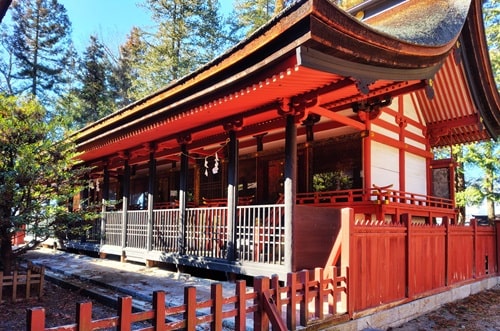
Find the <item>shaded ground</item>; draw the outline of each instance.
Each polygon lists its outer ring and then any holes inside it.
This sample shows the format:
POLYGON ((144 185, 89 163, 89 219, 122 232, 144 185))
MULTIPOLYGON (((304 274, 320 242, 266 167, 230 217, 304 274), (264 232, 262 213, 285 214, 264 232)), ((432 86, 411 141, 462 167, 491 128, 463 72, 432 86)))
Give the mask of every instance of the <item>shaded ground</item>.
POLYGON ((76 303, 86 301, 93 301, 93 319, 109 317, 116 315, 116 310, 99 303, 75 291, 67 290, 48 281, 44 282, 44 295, 41 299, 35 298, 24 301, 14 303, 7 301, 0 305, 0 331, 17 331, 26 330, 26 308, 41 307, 45 308, 46 314, 46 327, 51 327, 65 325, 75 323, 76 309, 76 303))
MULTIPOLYGON (((406 331, 435 330, 468 330, 495 331, 500 330, 500 285, 494 288, 477 294, 462 300, 448 304, 433 312, 420 317, 392 330, 406 331)), ((35 298, 28 301, 15 303, 7 302, 0 304, 0 331, 14 331, 26 329, 26 308, 41 306, 46 309, 46 327, 51 327, 75 323, 76 303, 91 300, 78 292, 62 288, 46 280, 45 285, 45 296, 39 300, 35 298)), ((116 310, 93 301, 93 319, 115 316, 116 310)))

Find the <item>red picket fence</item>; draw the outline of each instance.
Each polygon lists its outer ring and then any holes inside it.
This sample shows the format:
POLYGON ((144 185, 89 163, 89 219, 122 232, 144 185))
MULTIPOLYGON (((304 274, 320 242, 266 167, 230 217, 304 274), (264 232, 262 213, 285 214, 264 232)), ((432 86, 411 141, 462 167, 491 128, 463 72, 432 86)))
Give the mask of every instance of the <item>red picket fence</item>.
POLYGON ((117 316, 92 321, 92 302, 77 303, 76 324, 45 328, 45 312, 43 308, 32 308, 27 311, 28 331, 46 331, 97 330, 114 327, 121 331, 131 330, 134 324, 143 330, 177 330, 182 329, 193 331, 202 324, 213 330, 222 330, 223 323, 233 323, 234 330, 246 330, 247 318, 253 318, 253 330, 268 330, 271 325, 274 330, 296 330, 298 325, 306 326, 329 317, 348 318, 346 310, 338 311, 337 306, 346 303, 347 289, 347 278, 339 274, 338 269, 333 267, 325 269, 318 268, 313 271, 308 270, 288 274, 287 286, 281 286, 278 277, 258 277, 254 279, 253 291, 247 291, 246 280, 236 281, 234 296, 222 297, 222 284, 216 283, 211 286, 211 298, 204 301, 197 301, 195 287, 185 287, 184 304, 170 308, 165 305, 166 295, 162 290, 153 293, 153 309, 141 312, 132 312, 132 300, 130 296, 119 298, 117 316))

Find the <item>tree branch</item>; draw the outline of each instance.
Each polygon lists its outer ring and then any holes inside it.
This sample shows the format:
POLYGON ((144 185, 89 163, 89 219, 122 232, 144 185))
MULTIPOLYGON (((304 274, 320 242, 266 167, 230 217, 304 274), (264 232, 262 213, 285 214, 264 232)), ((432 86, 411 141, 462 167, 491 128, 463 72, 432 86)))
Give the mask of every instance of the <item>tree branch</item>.
POLYGON ((0 22, 1 24, 2 20, 6 13, 12 1, 13 0, 0 0, 0 22))

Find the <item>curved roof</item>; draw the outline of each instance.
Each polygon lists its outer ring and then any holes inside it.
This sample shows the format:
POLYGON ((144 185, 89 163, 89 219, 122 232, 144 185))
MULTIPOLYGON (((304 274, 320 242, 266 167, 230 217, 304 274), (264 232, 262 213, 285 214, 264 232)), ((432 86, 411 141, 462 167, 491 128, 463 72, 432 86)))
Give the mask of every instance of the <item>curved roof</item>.
MULTIPOLYGON (((454 115, 469 117, 467 122, 453 121, 458 129, 469 125, 475 133, 474 139, 485 139, 498 136, 498 93, 481 85, 472 86, 480 91, 471 94, 469 85, 479 83, 470 80, 465 68, 471 65, 469 50, 478 58, 473 63, 482 66, 487 65, 487 51, 481 52, 472 47, 485 47, 482 25, 478 28, 481 0, 474 0, 473 10, 468 11, 470 0, 433 1, 432 7, 425 1, 406 1, 398 7, 361 21, 326 0, 303 0, 295 3, 248 38, 200 69, 144 98, 86 127, 74 135, 85 161, 108 157, 119 151, 136 151, 138 155, 145 154, 152 142, 165 157, 179 152, 178 137, 191 135, 190 149, 223 142, 226 137, 220 126, 245 119, 244 127, 238 135, 250 137, 263 132, 272 132, 277 137, 283 136, 283 120, 276 110, 283 110, 283 100, 296 104, 315 103, 323 116, 350 128, 361 129, 362 125, 352 111, 353 103, 414 92, 416 100, 421 100, 422 111, 430 113, 426 120, 428 125, 435 127, 436 144, 465 142, 464 135, 456 135, 447 140, 438 128, 449 119, 450 114, 424 104, 422 92, 430 82, 439 78, 460 38, 465 60, 445 78, 445 85, 454 86, 457 76, 462 82, 458 94, 473 95, 466 106, 468 110, 454 115), (408 13, 418 13, 420 8, 422 15, 429 18, 426 25, 408 13), (488 104, 478 105, 476 98, 482 99, 481 91, 490 96, 488 104), (482 120, 489 125, 488 131, 481 130, 482 120), (407 30, 397 29, 398 24, 406 26, 407 30), (391 34, 395 29, 399 31, 396 36, 391 34), (461 29, 467 16, 466 25, 461 29)), ((441 97, 440 91, 436 90, 435 99, 441 97)))

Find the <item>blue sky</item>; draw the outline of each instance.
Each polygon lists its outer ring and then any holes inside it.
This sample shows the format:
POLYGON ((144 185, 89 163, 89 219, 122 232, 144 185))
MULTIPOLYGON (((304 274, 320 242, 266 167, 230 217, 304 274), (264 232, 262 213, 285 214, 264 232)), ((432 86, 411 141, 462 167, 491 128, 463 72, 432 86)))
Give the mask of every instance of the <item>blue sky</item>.
MULTIPOLYGON (((119 46, 126 40, 126 37, 132 27, 135 26, 146 28, 152 24, 148 11, 138 5, 139 0, 59 0, 59 3, 65 6, 73 27, 73 40, 76 47, 79 51, 83 50, 87 45, 91 34, 95 34, 109 47, 113 50, 117 50, 119 46)), ((228 11, 232 8, 232 0, 219 0, 223 10, 228 11)))

